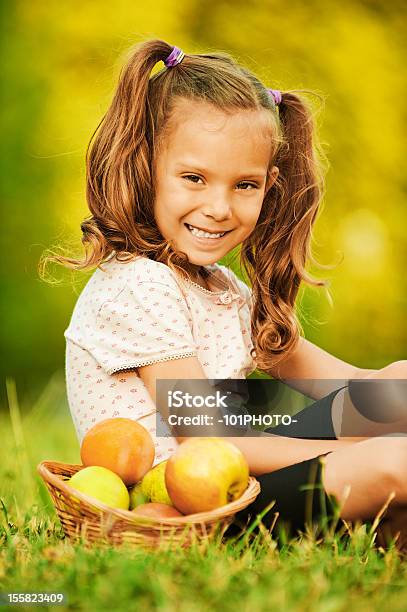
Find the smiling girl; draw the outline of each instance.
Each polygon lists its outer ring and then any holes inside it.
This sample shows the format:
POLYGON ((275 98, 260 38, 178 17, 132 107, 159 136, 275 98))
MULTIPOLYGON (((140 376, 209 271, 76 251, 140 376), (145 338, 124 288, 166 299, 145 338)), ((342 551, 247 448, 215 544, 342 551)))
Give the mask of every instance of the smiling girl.
MULTIPOLYGON (((315 468, 327 499, 336 497, 344 520, 371 520, 394 492, 386 517, 391 527, 405 520, 407 504, 407 438, 386 436, 341 438, 337 418, 348 398, 346 381, 363 377, 405 378, 406 362, 397 362, 378 372, 361 369, 332 356, 303 338, 293 309, 301 281, 321 285, 305 272, 312 230, 324 188, 312 116, 301 93, 273 91, 224 53, 188 55, 160 40, 151 40, 134 49, 121 75, 111 106, 98 127, 87 155, 87 200, 91 215, 81 226, 86 253, 84 260, 56 257, 57 261, 78 270, 97 268, 78 299, 67 331, 66 376, 69 404, 79 441, 98 420, 118 416, 136 419, 152 433, 156 448, 155 464, 168 458, 183 438, 156 436, 156 379, 244 379, 256 368, 299 389, 315 401, 314 407, 335 433, 328 439, 298 439, 266 433, 259 438, 230 438, 245 454, 252 474, 258 477, 263 489, 251 510, 257 513, 274 498, 279 515, 296 529, 305 528, 305 495, 302 489, 315 468), (250 280, 250 288, 228 268, 216 263, 236 247, 240 247, 241 265, 250 280), (152 76, 151 71, 160 60, 165 66, 152 76)), ((315 499, 311 519, 317 522, 322 511, 315 499)))

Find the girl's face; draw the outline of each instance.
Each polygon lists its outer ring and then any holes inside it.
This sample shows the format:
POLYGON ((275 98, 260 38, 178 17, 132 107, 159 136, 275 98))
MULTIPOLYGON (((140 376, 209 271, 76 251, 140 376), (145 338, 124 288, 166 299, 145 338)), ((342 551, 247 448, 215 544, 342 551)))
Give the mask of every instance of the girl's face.
POLYGON ((216 262, 249 236, 255 228, 266 192, 278 176, 278 168, 273 167, 267 182, 267 173, 272 147, 270 118, 267 111, 255 110, 238 111, 228 115, 208 103, 179 99, 175 108, 171 126, 155 161, 155 183, 156 193, 154 212, 157 225, 164 238, 173 240, 177 249, 186 253, 190 262, 198 266, 205 266, 216 262), (212 233, 226 233, 221 237, 200 237, 190 231, 189 226, 212 233))

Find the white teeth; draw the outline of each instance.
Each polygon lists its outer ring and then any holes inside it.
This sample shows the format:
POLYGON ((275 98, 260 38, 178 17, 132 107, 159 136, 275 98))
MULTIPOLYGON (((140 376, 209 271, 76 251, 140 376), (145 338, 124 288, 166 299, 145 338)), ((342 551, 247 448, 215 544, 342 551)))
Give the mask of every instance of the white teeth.
POLYGON ((219 233, 218 234, 205 232, 203 230, 199 230, 196 228, 188 224, 187 226, 193 235, 195 235, 199 237, 212 238, 218 238, 224 235, 227 232, 219 233))

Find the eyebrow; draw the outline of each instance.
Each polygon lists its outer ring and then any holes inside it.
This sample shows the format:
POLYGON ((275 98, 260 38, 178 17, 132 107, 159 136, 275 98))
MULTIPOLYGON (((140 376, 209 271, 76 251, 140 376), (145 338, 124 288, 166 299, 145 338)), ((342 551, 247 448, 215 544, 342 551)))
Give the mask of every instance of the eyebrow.
MULTIPOLYGON (((175 169, 180 169, 183 167, 188 168, 189 170, 197 172, 203 174, 209 175, 212 173, 208 169, 201 167, 195 163, 191 161, 192 162, 185 161, 181 161, 175 165, 175 169)), ((249 171, 240 173, 238 179, 247 178, 258 179, 262 180, 266 178, 267 174, 263 171, 258 169, 254 169, 249 171)))

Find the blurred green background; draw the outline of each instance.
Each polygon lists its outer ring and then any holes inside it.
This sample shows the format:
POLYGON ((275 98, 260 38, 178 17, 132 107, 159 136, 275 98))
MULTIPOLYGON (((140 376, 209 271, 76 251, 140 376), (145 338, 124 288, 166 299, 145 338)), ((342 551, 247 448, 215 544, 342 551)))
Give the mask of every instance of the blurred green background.
POLYGON ((315 228, 315 254, 320 262, 338 266, 318 273, 331 279, 332 308, 321 290, 307 289, 302 292, 301 310, 307 337, 335 355, 361 367, 382 367, 391 361, 405 358, 406 235, 404 123, 405 117, 406 82, 403 63, 406 37, 403 2, 311 0, 307 1, 223 0, 157 0, 153 3, 102 0, 15 2, 2 2, 2 131, 1 192, 3 204, 2 231, 2 378, 14 377, 20 397, 34 402, 47 381, 64 376, 64 332, 77 296, 89 274, 52 270, 61 283, 52 286, 41 281, 36 270, 42 250, 53 245, 66 245, 80 252, 80 222, 88 213, 85 198, 85 150, 90 137, 109 105, 128 46, 156 36, 182 47, 187 53, 226 50, 255 72, 269 87, 286 89, 307 88, 324 95, 325 107, 319 116, 320 132, 330 163, 324 208, 315 228))

